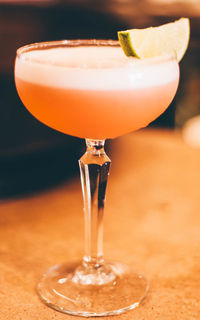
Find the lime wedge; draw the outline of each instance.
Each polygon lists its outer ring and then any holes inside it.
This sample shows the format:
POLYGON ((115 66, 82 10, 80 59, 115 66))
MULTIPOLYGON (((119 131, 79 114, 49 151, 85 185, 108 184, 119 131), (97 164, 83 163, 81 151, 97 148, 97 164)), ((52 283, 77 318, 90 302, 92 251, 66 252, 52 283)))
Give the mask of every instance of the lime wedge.
POLYGON ((132 29, 118 32, 118 36, 120 44, 122 48, 127 56, 134 56, 138 58, 147 58, 156 57, 165 54, 171 54, 175 53, 178 61, 180 61, 184 55, 188 46, 190 35, 190 24, 188 18, 182 18, 176 21, 156 27, 151 27, 144 29, 132 29))

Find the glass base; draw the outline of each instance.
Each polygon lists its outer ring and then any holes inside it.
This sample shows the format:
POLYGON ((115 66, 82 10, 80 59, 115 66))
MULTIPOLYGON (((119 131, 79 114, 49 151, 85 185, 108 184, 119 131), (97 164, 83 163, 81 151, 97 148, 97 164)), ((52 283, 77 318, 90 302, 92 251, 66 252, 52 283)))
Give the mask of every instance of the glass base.
POLYGON ((50 307, 58 311, 68 314, 87 317, 94 316, 103 316, 116 315, 135 308, 139 305, 146 296, 148 291, 148 284, 143 276, 134 272, 127 266, 120 263, 110 264, 96 268, 96 275, 98 276, 98 280, 94 281, 97 277, 88 268, 76 263, 76 264, 57 265, 49 269, 43 277, 38 285, 38 292, 42 300, 50 307))

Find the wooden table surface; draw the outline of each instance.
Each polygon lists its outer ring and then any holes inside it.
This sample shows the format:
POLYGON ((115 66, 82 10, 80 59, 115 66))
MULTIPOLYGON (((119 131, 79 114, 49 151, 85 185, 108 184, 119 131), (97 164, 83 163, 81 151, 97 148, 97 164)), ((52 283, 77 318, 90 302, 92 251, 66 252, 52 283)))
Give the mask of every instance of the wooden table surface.
MULTIPOLYGON (((200 320, 200 158, 200 149, 194 149, 185 145, 179 133, 146 130, 138 133, 125 136, 114 141, 111 148, 112 167, 108 185, 104 229, 104 240, 105 258, 127 262, 134 266, 146 276, 150 284, 150 290, 148 296, 142 305, 136 309, 115 317, 108 317, 104 319, 168 320, 200 320)), ((35 288, 41 274, 47 268, 57 263, 80 259, 83 252, 83 228, 82 199, 80 183, 78 177, 56 188, 29 197, 0 202, 0 320, 27 320, 31 319, 52 320, 75 319, 76 317, 63 314, 50 309, 39 300, 35 288)))

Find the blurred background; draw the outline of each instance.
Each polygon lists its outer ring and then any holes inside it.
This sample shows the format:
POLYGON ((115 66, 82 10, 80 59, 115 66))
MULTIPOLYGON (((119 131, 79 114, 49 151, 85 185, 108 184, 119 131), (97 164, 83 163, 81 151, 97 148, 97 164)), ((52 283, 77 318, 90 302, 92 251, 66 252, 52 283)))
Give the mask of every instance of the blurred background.
POLYGON ((183 16, 191 18, 191 39, 189 48, 184 59, 181 63, 181 80, 177 96, 166 112, 150 126, 168 128, 182 128, 188 119, 200 113, 200 0, 62 0, 4 0, 0 0, 0 41, 1 45, 0 56, 0 199, 24 195, 60 184, 70 177, 78 174, 78 167, 77 160, 84 151, 84 141, 58 133, 42 124, 31 116, 21 103, 16 92, 13 75, 15 54, 18 47, 34 42, 53 40, 83 38, 106 38, 117 39, 117 31, 130 28, 142 28, 150 25, 154 26, 169 22, 183 16))

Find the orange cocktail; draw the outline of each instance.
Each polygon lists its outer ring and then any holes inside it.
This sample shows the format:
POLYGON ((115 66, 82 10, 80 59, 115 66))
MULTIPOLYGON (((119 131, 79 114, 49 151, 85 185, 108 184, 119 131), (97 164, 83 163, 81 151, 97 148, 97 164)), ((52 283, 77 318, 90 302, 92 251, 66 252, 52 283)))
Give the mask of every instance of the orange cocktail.
POLYGON ((65 133, 86 139, 87 150, 79 161, 84 203, 85 227, 85 249, 82 261, 77 264, 56 265, 45 273, 38 285, 38 292, 41 298, 48 306, 65 313, 82 316, 103 316, 116 315, 137 307, 147 294, 148 284, 144 277, 123 263, 104 262, 103 253, 103 216, 106 188, 110 165, 110 160, 104 150, 104 143, 106 138, 114 138, 145 126, 161 114, 168 107, 176 92, 179 79, 179 68, 178 63, 174 56, 167 55, 156 58, 139 60, 133 57, 127 58, 123 53, 117 41, 103 40, 76 40, 70 41, 50 42, 26 46, 18 50, 15 65, 15 76, 16 86, 20 97, 27 109, 38 119, 50 127, 65 133))
POLYGON ((171 102, 177 89, 179 78, 179 69, 177 61, 166 56, 155 59, 140 60, 126 57, 120 47, 98 46, 63 47, 55 47, 57 48, 29 51, 23 54, 23 59, 16 59, 15 79, 18 92, 24 104, 35 117, 47 125, 64 133, 83 138, 102 139, 113 138, 146 126, 163 112, 171 102))

